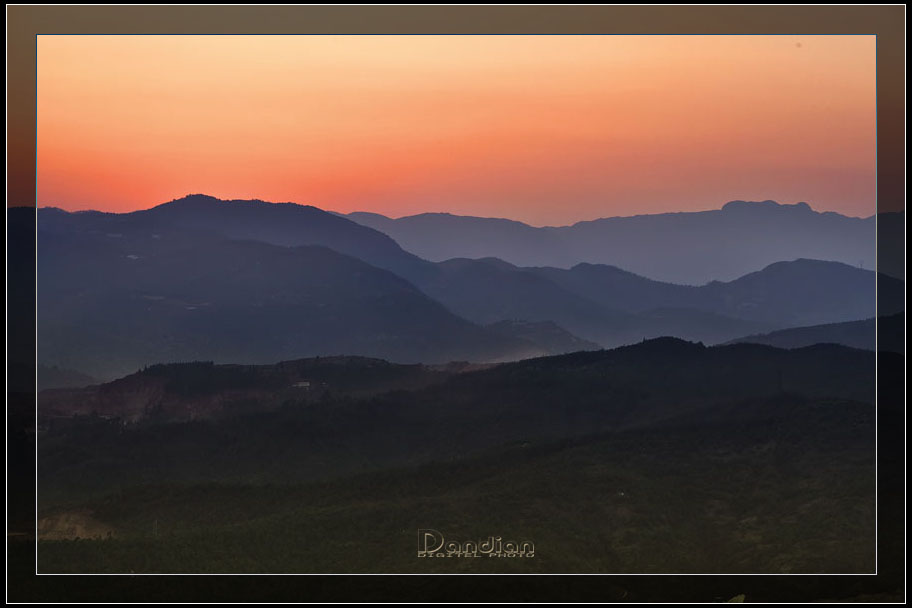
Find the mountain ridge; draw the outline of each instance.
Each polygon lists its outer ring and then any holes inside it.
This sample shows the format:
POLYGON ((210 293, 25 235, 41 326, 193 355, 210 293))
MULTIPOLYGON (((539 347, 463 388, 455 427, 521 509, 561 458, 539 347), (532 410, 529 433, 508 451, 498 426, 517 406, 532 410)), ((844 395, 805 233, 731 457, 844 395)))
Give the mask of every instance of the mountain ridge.
MULTIPOLYGON (((383 308, 371 297, 407 298, 428 314, 448 316, 449 321, 415 326, 465 328, 465 333, 490 344, 492 340, 514 345, 497 356, 488 350, 455 349, 426 360, 441 363, 450 358, 484 361, 506 357, 509 350, 520 358, 549 352, 544 343, 528 342, 536 336, 562 350, 572 343, 613 347, 663 335, 716 343, 784 328, 873 317, 876 274, 841 263, 804 259, 777 261, 730 281, 714 280, 698 287, 655 281, 616 266, 580 262, 569 269, 518 266, 498 258, 457 258, 434 264, 405 251, 390 236, 311 206, 255 200, 226 201, 203 195, 191 195, 146 210, 124 214, 93 212, 72 213, 48 207, 37 210, 42 321, 43 352, 54 352, 54 331, 71 331, 83 317, 96 325, 130 320, 132 330, 109 335, 118 342, 143 333, 140 311, 144 308, 173 329, 148 342, 170 343, 188 329, 189 318, 209 318, 211 331, 234 315, 238 327, 257 327, 285 343, 276 320, 263 315, 264 305, 284 320, 289 330, 312 323, 308 316, 292 322, 294 306, 309 306, 314 319, 362 311, 350 320, 374 346, 334 338, 334 350, 264 350, 255 361, 312 354, 359 354, 402 360, 402 353, 377 348, 399 340, 380 327, 387 322, 426 344, 421 357, 431 357, 433 341, 408 328, 402 313, 412 305, 383 308), (240 272, 247 300, 232 292, 233 272, 240 272), (239 304, 211 317, 215 300, 239 304), (483 327, 514 321, 526 326, 500 325, 497 337, 483 327), (157 263, 152 275, 133 276, 134 270, 147 268, 157 263), (290 278, 310 272, 311 283, 290 278), (364 318, 374 318, 374 330, 361 325, 364 318), (527 338, 516 340, 509 332, 524 331, 527 338), (54 326, 54 314, 71 321, 54 326), (550 323, 573 336, 559 336, 550 323), (54 302, 78 304, 73 311, 54 302), (338 270, 323 273, 320 263, 338 270), (112 301, 120 302, 121 311, 110 307, 112 301), (311 308, 332 301, 326 309, 311 308), (253 269, 248 254, 260 265, 253 269)), ((132 364, 183 357, 237 359, 238 351, 213 354, 211 339, 228 346, 223 336, 211 335, 207 346, 169 354, 152 352, 132 364)), ((902 282, 880 278, 882 309, 904 305, 902 282)), ((79 368, 95 376, 108 375, 72 360, 41 360, 45 364, 79 368)), ((308 335, 321 335, 324 326, 314 321, 308 335)), ((809 214, 808 208, 795 204, 792 213, 809 214)), ((741 208, 737 202, 727 213, 741 208)))
MULTIPOLYGON (((345 216, 386 233, 405 249, 425 259, 437 262, 456 257, 480 258, 496 257, 519 266, 546 266, 569 268, 581 262, 600 263, 618 266, 645 277, 678 284, 697 285, 713 280, 730 280, 773 262, 801 257, 834 261, 874 268, 876 216, 852 217, 832 212, 817 212, 806 203, 782 204, 772 201, 736 201, 728 202, 719 209, 610 217, 579 221, 570 225, 534 227, 515 220, 436 213, 420 214, 393 219, 379 214, 355 212, 345 216)), ((885 216, 884 221, 897 222, 896 218, 885 216)))
POLYGON ((398 275, 323 246, 282 247, 257 241, 231 240, 196 232, 128 237, 86 232, 47 234, 39 230, 38 269, 38 337, 40 363, 77 368, 95 377, 108 377, 152 363, 192 359, 208 359, 251 363, 305 355, 354 354, 378 356, 401 361, 439 361, 509 357, 542 353, 533 345, 493 334, 457 316, 398 275))

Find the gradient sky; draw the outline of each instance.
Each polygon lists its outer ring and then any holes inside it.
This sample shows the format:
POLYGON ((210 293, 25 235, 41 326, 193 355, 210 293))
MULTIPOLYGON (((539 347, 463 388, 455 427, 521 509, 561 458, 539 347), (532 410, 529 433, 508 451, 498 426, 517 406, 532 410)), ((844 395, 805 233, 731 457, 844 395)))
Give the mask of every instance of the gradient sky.
POLYGON ((807 202, 816 209, 867 217, 875 212, 875 36, 40 36, 37 49, 38 205, 116 211, 146 208, 191 193, 303 203, 338 211, 372 211, 395 217, 428 211, 513 218, 537 225, 561 225, 604 216, 713 209, 732 199, 807 202))

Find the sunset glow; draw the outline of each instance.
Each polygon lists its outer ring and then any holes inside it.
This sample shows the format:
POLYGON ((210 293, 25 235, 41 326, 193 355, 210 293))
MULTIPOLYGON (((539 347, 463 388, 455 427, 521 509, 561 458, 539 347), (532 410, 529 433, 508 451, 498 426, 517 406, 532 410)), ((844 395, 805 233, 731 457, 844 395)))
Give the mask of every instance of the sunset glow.
POLYGON ((343 212, 371 211, 395 217, 429 211, 512 218, 535 224, 566 224, 595 217, 718 208, 730 199, 808 202, 813 208, 864 217, 875 213, 875 38, 871 36, 39 36, 37 50, 38 205, 117 212, 145 208, 191 193, 295 202, 343 212))

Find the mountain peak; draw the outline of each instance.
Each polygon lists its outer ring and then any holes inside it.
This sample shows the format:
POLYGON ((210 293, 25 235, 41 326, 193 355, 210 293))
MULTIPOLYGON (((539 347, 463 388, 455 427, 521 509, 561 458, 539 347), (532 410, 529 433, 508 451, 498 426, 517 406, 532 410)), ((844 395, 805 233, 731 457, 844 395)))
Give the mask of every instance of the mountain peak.
POLYGON ((728 212, 742 210, 769 209, 777 208, 792 209, 805 212, 814 210, 805 202, 798 202, 794 204, 783 204, 773 200, 753 201, 734 200, 725 204, 720 210, 728 212))
POLYGON ((192 203, 196 202, 200 203, 205 202, 223 202, 222 200, 210 195, 199 193, 189 194, 182 197, 172 200, 164 204, 175 203, 192 203))
POLYGON ((225 201, 209 195, 203 194, 189 194, 152 207, 145 211, 151 211, 157 209, 186 209, 190 208, 197 209, 207 209, 225 201))
POLYGON ((772 263, 764 267, 760 272, 776 270, 793 271, 802 271, 810 269, 848 268, 857 269, 859 268, 838 261, 814 259, 810 258, 798 258, 788 261, 786 260, 772 263))
POLYGON ((279 208, 293 213, 319 215, 347 220, 344 216, 323 210, 313 206, 291 202, 272 202, 259 199, 221 199, 207 194, 189 194, 140 212, 157 212, 161 210, 167 210, 171 212, 178 212, 188 210, 207 212, 214 209, 227 209, 252 211, 279 208))

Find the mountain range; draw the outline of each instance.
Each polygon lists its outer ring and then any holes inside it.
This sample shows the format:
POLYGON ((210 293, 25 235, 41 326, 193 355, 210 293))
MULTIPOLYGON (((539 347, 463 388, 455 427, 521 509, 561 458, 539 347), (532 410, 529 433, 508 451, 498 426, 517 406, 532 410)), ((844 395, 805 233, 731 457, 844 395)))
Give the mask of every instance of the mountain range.
MULTIPOLYGON (((903 282, 839 262, 804 259, 776 262, 735 279, 692 286, 656 281, 611 265, 580 263, 568 269, 550 266, 522 267, 495 258, 428 261, 404 250, 390 236, 315 207, 259 201, 225 201, 202 195, 192 195, 150 209, 122 214, 38 209, 37 214, 39 362, 102 378, 116 377, 153 363, 194 360, 257 363, 315 355, 362 355, 402 362, 499 361, 622 345, 665 334, 712 344, 791 327, 859 320, 882 314, 904 310, 903 282)), ((11 209, 7 217, 14 230, 27 234, 36 219, 34 210, 11 209)), ((833 217, 793 207, 790 214, 833 217)), ((729 205, 723 211, 730 216, 746 205, 729 205)), ((760 203, 763 214, 782 208, 760 203)))
POLYGON ((612 266, 580 264, 568 270, 556 268, 520 268, 496 259, 457 259, 439 263, 440 274, 418 284, 423 290, 463 317, 479 323, 489 323, 506 318, 534 321, 553 321, 578 336, 609 347, 663 335, 716 343, 744 335, 777 329, 875 317, 878 303, 883 313, 893 313, 903 309, 903 282, 893 279, 836 262, 805 260, 779 262, 730 282, 714 282, 698 287, 656 282, 612 266), (879 288, 879 302, 874 296, 879 288))
MULTIPOLYGON (((870 572, 878 549, 896 554, 893 528, 874 541, 877 517, 895 507, 875 503, 875 464, 885 496, 901 496, 902 355, 871 352, 872 318, 879 313, 878 336, 904 328, 904 282, 838 261, 804 257, 777 259, 732 278, 721 275, 695 285, 649 279, 617 263, 516 264, 494 257, 425 260, 382 233, 314 207, 194 196, 134 213, 9 210, 10 233, 37 235, 37 248, 24 236, 11 242, 13 255, 37 255, 37 294, 22 289, 7 296, 18 306, 36 294, 39 382, 55 387, 31 396, 12 394, 13 454, 37 455, 37 481, 20 465, 15 487, 40 492, 36 510, 14 514, 14 530, 33 530, 42 572, 461 572, 713 572, 870 572), (451 531, 473 529, 532 538, 541 551, 535 560, 414 560, 415 522, 451 531), (875 462, 875 441, 888 456, 875 462)), ((15 339, 29 338, 31 327, 21 326, 15 339)))
MULTIPOLYGON (((903 213, 886 213, 865 218, 848 217, 832 212, 815 212, 807 203, 781 204, 769 200, 760 202, 732 201, 717 210, 603 218, 559 227, 535 227, 513 220, 428 213, 394 219, 374 213, 354 212, 345 217, 389 235, 405 249, 427 260, 495 257, 519 266, 550 266, 567 269, 579 263, 611 264, 645 277, 666 282, 697 285, 714 280, 731 280, 775 262, 803 258, 837 261, 869 269, 876 268, 876 233, 887 234, 903 230, 903 213)), ((890 267, 894 277, 903 278, 901 270, 890 267)))
POLYGON ((282 247, 252 240, 234 240, 202 232, 156 228, 160 233, 122 227, 119 233, 95 231, 48 231, 39 222, 38 273, 38 360, 103 378, 120 375, 157 362, 208 360, 243 363, 259 363, 309 355, 361 354, 403 361, 443 362, 455 359, 503 360, 543 353, 531 344, 495 334, 457 316, 397 275, 322 246, 282 247))

